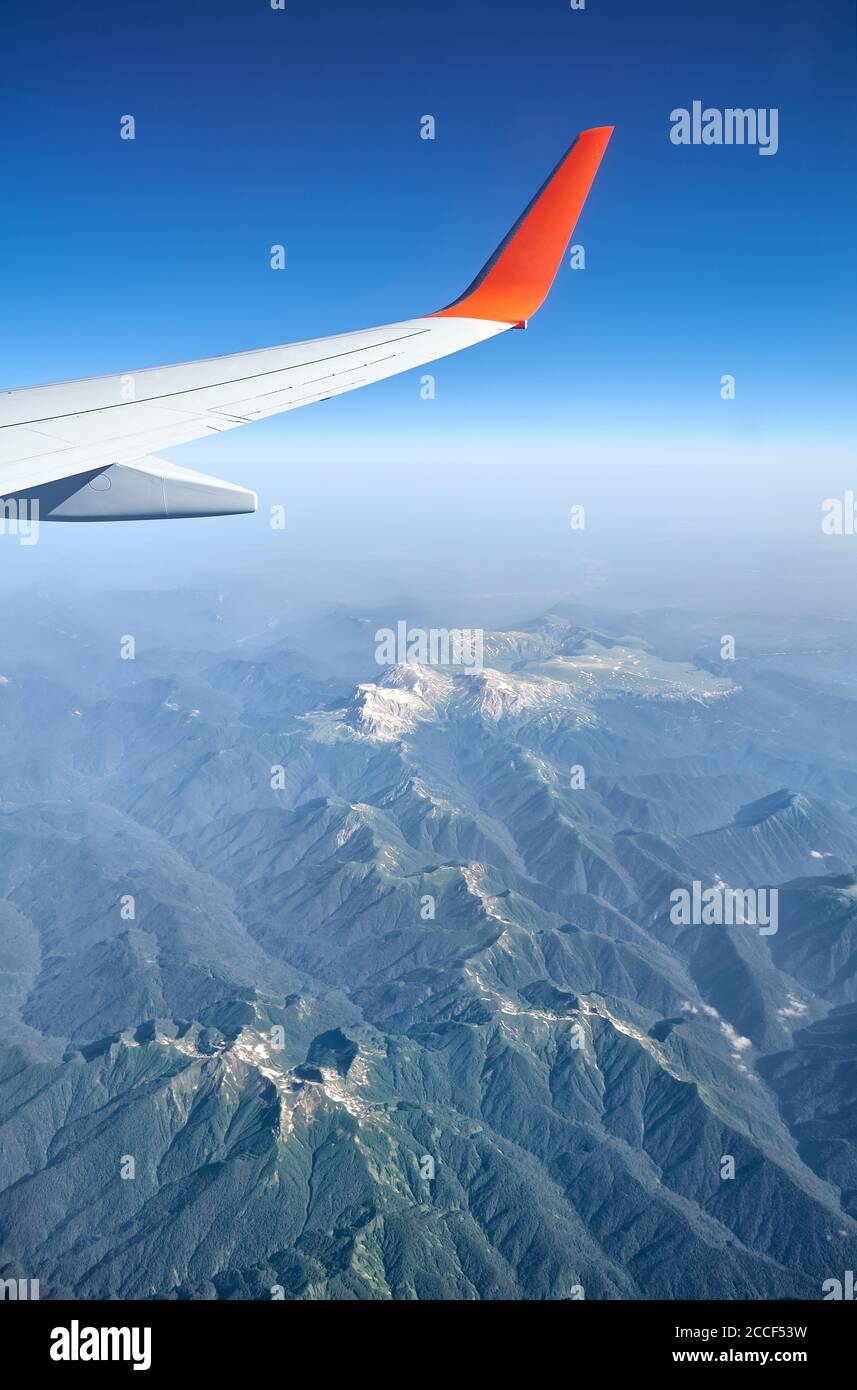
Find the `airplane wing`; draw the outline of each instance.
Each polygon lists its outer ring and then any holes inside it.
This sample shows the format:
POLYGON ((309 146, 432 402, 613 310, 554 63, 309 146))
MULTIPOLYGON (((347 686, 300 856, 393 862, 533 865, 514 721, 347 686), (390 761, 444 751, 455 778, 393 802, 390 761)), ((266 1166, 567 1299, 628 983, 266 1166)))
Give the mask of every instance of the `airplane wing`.
POLYGON ((254 492, 162 460, 155 452, 334 396, 437 359, 516 327, 523 327, 547 295, 613 130, 602 126, 582 132, 464 295, 443 310, 427 316, 332 337, 159 368, 0 392, 0 493, 3 507, 38 501, 40 520, 75 521, 127 520, 231 514, 256 510, 254 492))

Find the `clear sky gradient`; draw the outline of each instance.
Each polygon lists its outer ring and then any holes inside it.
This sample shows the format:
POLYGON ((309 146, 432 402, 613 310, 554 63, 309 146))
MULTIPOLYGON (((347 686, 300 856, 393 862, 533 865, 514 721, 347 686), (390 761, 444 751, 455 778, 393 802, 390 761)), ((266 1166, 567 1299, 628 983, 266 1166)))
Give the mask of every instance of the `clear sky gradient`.
MULTIPOLYGON (((258 488, 263 498, 309 506, 314 523, 293 539, 317 547, 350 526, 339 480, 357 477, 387 525, 416 526, 420 545, 459 504, 471 518, 477 494, 496 527, 526 514, 517 465, 525 464, 559 527, 584 486, 616 469, 610 506, 641 505, 639 468, 694 469, 702 493, 679 500, 676 524, 718 501, 720 474, 762 505, 781 474, 802 507, 848 483, 849 434, 853 437, 855 342, 855 26, 853 0, 723 0, 714 7, 680 0, 588 0, 583 12, 560 0, 438 0, 425 6, 393 0, 287 0, 284 12, 261 0, 154 0, 38 6, 12 2, 3 10, 0 68, 3 215, 0 221, 0 384, 12 387, 226 353, 358 328, 432 310, 462 291, 580 128, 611 123, 617 128, 574 238, 586 247, 586 271, 562 268, 552 294, 529 328, 436 364, 437 400, 422 402, 416 373, 178 451, 170 457, 258 488), (703 105, 779 108, 779 153, 766 158, 753 148, 675 147, 669 139, 671 109, 703 105), (269 269, 271 244, 286 245, 287 270, 269 269), (720 400, 722 374, 736 376, 736 401, 720 400), (136 140, 119 140, 120 117, 135 116, 136 140), (419 139, 422 115, 436 117, 437 139, 419 139)), ((152 528, 87 528, 88 552, 106 556, 121 541, 142 564, 152 528)), ((198 548, 238 549, 239 521, 177 524, 198 548)), ((83 549, 80 528, 52 528, 54 555, 83 549)), ((526 537, 535 555, 545 543, 538 525, 526 537)))

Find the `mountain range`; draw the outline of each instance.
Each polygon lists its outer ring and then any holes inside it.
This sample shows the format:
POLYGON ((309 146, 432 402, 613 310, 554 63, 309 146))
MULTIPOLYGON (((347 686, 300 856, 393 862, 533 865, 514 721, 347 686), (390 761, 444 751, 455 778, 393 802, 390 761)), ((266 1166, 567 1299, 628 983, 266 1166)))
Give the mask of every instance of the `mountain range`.
POLYGON ((810 644, 765 617, 749 618, 737 660, 719 660, 720 615, 588 612, 563 608, 485 636, 482 670, 376 664, 375 631, 407 614, 342 610, 301 619, 262 604, 250 615, 238 594, 186 591, 170 595, 112 595, 84 619, 31 595, 38 621, 9 628, 0 661, 0 727, 6 752, 0 794, 0 1278, 39 1278, 43 1298, 531 1299, 820 1298, 822 1281, 853 1267, 857 1245, 857 759, 852 748, 857 682, 842 665, 843 626, 820 623, 810 644), (693 885, 777 893, 777 929, 673 923, 670 895, 693 885), (136 636, 133 660, 119 655, 124 635, 136 636))

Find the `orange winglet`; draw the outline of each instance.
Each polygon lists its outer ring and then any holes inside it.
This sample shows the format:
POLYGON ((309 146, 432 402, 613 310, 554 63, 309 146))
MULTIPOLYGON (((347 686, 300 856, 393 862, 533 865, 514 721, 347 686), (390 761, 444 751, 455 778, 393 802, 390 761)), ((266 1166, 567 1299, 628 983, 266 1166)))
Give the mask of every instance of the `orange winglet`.
POLYGON ((582 132, 473 282, 457 300, 431 317, 449 316, 486 319, 523 326, 542 304, 552 284, 614 128, 607 125, 582 132))

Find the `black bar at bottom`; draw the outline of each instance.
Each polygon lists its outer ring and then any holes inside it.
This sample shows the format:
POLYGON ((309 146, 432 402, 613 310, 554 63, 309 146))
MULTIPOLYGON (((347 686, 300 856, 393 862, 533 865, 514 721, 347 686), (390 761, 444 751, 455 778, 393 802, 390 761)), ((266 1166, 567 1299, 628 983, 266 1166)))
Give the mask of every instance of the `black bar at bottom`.
MULTIPOLYGON (((407 1335, 411 1353, 396 1373, 411 1378, 418 1366, 441 1374, 475 1355, 481 1367, 511 1353, 534 1355, 544 1371, 546 1357, 566 1364, 570 1375, 585 1366, 603 1372, 660 1372, 706 1366, 753 1365, 763 1374, 784 1366, 803 1367, 815 1376, 848 1362, 855 1329, 854 1302, 761 1301, 757 1302, 437 1302, 433 1303, 225 1301, 31 1302, 0 1301, 0 1323, 7 1352, 14 1350, 22 1368, 53 1375, 141 1372, 158 1378, 165 1373, 206 1373, 219 1379, 233 1377, 235 1356, 255 1382, 266 1375, 281 1377, 305 1335, 315 1338, 302 1349, 314 1347, 328 1376, 333 1365, 369 1370, 382 1346, 392 1355, 391 1337, 407 1335)), ((394 1371, 384 1352, 385 1377, 394 1371)))

